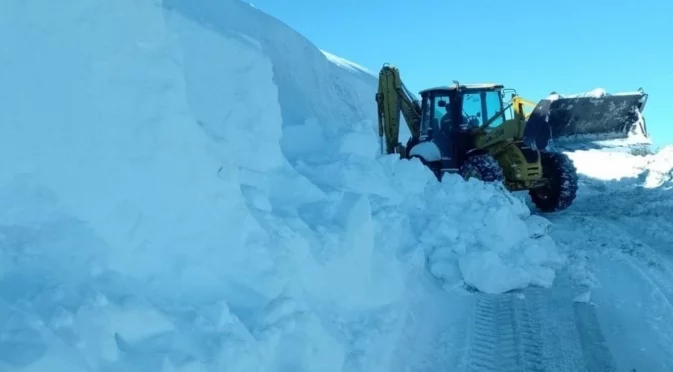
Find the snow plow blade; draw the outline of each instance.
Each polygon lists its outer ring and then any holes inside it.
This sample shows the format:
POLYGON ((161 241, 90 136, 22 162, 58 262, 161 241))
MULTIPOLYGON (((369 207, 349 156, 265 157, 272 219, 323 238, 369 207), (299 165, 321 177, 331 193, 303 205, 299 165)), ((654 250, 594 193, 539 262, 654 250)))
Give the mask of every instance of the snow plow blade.
MULTIPOLYGON (((611 95, 601 91, 596 91, 589 94, 569 96, 562 96, 554 93, 540 102, 539 106, 546 106, 547 110, 534 110, 531 116, 547 115, 553 141, 575 140, 603 140, 622 139, 637 135, 647 137, 647 131, 642 113, 647 99, 647 94, 640 90, 636 92, 622 93, 611 95)), ((536 121, 544 118, 536 118, 532 117, 528 119, 536 121)))

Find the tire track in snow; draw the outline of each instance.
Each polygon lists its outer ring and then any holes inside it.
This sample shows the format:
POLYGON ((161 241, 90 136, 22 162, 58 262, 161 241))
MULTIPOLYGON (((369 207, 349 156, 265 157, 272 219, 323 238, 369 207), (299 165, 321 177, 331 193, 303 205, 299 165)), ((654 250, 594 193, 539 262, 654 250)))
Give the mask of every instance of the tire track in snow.
POLYGON ((605 341, 610 347, 620 371, 630 371, 634 368, 655 372, 673 370, 673 303, 673 264, 667 256, 667 251, 660 251, 657 242, 635 233, 629 226, 621 226, 619 219, 602 216, 595 207, 587 207, 577 211, 550 217, 556 227, 551 236, 568 251, 584 250, 590 258, 590 267, 599 283, 591 289, 594 315, 578 313, 579 317, 597 317, 596 321, 602 326, 605 341))
POLYGON ((636 234, 630 226, 623 226, 615 219, 601 218, 592 214, 573 213, 563 217, 573 219, 581 219, 582 223, 590 230, 596 241, 601 241, 600 246, 596 248, 603 257, 613 260, 623 261, 641 276, 643 280, 650 284, 653 290, 652 295, 657 298, 673 312, 673 263, 667 251, 657 248, 661 246, 667 248, 668 244, 659 244, 650 238, 636 234))
POLYGON ((519 372, 554 372, 569 371, 584 372, 601 371, 605 372, 616 371, 615 363, 609 350, 605 344, 600 325, 592 306, 581 303, 573 303, 569 288, 562 285, 553 289, 530 288, 523 291, 523 298, 513 293, 498 295, 478 295, 468 349, 467 372, 519 372))
POLYGON ((471 334, 470 347, 468 357, 468 371, 472 372, 501 371, 523 371, 538 372, 544 371, 541 344, 539 337, 539 319, 535 316, 531 316, 531 312, 525 301, 509 295, 480 295, 477 301, 471 334))
POLYGON ((617 371, 616 363, 607 345, 604 337, 595 311, 591 305, 581 303, 574 306, 574 311, 578 333, 578 340, 581 345, 585 369, 588 372, 596 371, 607 372, 617 371))
POLYGON ((657 244, 656 240, 637 234, 628 226, 622 226, 614 220, 603 222, 615 236, 620 236, 619 251, 612 258, 620 260, 633 270, 634 274, 643 282, 645 291, 643 293, 649 301, 645 303, 640 302, 640 306, 646 305, 643 313, 648 319, 647 323, 649 328, 656 333, 656 338, 658 342, 658 346, 665 350, 663 358, 668 361, 654 367, 639 368, 654 371, 660 370, 668 372, 673 369, 673 338, 672 334, 673 328, 673 263, 670 259, 669 244, 657 244))
POLYGON ((392 371, 417 372, 455 371, 466 372, 591 372, 595 371, 608 372, 616 371, 614 360, 604 341, 604 337, 593 306, 585 303, 574 303, 573 298, 581 289, 571 287, 571 278, 564 277, 558 279, 553 288, 528 288, 520 293, 508 293, 496 295, 448 292, 436 289, 425 293, 424 298, 417 302, 409 314, 403 336, 399 339, 392 371))

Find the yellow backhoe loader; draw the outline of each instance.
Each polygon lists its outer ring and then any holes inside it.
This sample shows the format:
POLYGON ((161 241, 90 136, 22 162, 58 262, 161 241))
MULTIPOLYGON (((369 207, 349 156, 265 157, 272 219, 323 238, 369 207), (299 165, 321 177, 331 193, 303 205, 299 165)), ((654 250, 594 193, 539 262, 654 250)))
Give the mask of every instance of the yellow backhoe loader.
POLYGON ((601 135, 605 138, 624 138, 634 131, 647 132, 641 115, 647 96, 643 91, 611 96, 584 96, 564 97, 554 94, 536 104, 517 95, 515 90, 496 84, 473 84, 463 85, 454 80, 454 86, 443 86, 422 90, 420 101, 405 87, 395 66, 386 63, 379 73, 379 88, 376 96, 382 154, 398 154, 403 158, 418 158, 435 173, 439 180, 444 173, 457 173, 466 178, 477 178, 486 182, 502 182, 509 191, 528 190, 533 202, 540 211, 551 212, 566 209, 575 199, 577 188, 576 168, 566 154, 553 151, 551 143, 555 140, 572 136, 601 135), (412 135, 404 146, 399 141, 401 114, 412 135), (512 95, 506 102, 508 91, 512 95), (527 114, 525 108, 533 108, 527 114))

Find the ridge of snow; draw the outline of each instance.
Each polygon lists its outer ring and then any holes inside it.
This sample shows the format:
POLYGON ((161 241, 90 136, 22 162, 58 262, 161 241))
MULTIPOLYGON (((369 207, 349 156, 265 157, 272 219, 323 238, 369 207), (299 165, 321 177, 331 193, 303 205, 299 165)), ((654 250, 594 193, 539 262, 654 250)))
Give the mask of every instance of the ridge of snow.
POLYGON ((466 285, 490 294, 533 286, 552 286, 555 272, 565 261, 547 234, 550 224, 500 187, 447 175, 440 184, 420 162, 377 155, 375 78, 336 64, 300 35, 277 20, 238 0, 167 0, 157 3, 130 0, 74 1, 58 5, 35 0, 9 0, 0 16, 0 42, 13 52, 0 54, 0 101, 6 104, 0 112, 0 207, 0 370, 137 371, 243 371, 256 370, 387 371, 411 301, 429 270, 451 294, 466 285))
POLYGON ((341 57, 335 55, 326 51, 321 49, 320 51, 326 56, 328 60, 341 67, 348 70, 356 72, 362 72, 370 75, 376 78, 376 75, 368 69, 356 63, 341 57))

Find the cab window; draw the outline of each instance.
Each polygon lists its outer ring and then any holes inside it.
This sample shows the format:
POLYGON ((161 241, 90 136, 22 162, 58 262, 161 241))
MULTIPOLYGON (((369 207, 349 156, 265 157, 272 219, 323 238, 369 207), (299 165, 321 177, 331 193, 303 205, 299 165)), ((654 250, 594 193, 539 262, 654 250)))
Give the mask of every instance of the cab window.
MULTIPOLYGON (((499 113, 502 107, 501 94, 497 91, 489 91, 484 93, 485 97, 486 107, 485 120, 489 120, 499 113)), ((505 120, 504 112, 500 115, 492 121, 489 127, 495 128, 501 125, 505 120)))
POLYGON ((432 130, 437 133, 445 128, 442 127, 451 123, 451 112, 450 114, 451 107, 450 98, 448 94, 443 94, 441 93, 433 96, 432 102, 432 117, 430 125, 432 130))
POLYGON ((435 96, 435 100, 434 119, 439 122, 448 112, 450 115, 450 108, 449 97, 445 95, 439 95, 435 96), (443 102, 444 107, 440 106, 440 102, 443 102))
POLYGON ((422 135, 428 135, 431 128, 432 114, 433 109, 432 102, 431 98, 427 95, 422 98, 422 119, 420 131, 422 135))

